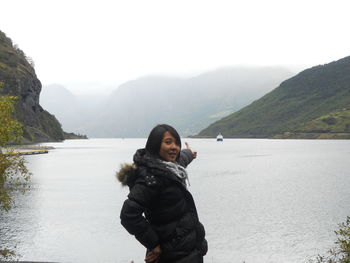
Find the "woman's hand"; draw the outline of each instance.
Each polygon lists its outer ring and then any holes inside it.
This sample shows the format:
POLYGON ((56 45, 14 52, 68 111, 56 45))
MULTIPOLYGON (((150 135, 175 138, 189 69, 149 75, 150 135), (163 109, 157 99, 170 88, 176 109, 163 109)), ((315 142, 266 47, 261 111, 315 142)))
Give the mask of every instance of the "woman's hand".
POLYGON ((196 151, 192 151, 192 149, 186 141, 185 144, 186 148, 190 150, 192 154, 192 157, 195 159, 197 156, 197 152, 196 151))
POLYGON ((159 261, 159 257, 161 253, 161 249, 159 245, 157 246, 152 250, 147 253, 145 260, 147 262, 155 262, 155 263, 159 261))

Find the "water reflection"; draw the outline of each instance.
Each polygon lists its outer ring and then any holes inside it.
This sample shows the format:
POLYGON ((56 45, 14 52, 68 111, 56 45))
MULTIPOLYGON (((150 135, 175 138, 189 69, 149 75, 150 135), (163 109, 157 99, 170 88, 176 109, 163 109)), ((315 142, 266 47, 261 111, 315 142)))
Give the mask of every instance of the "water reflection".
POLYGON ((21 257, 21 252, 24 252, 20 248, 26 247, 26 243, 30 240, 34 239, 36 234, 39 230, 39 220, 37 210, 37 189, 33 184, 30 189, 24 193, 18 191, 13 193, 14 206, 10 212, 0 211, 0 235, 1 247, 9 249, 17 252, 17 257, 21 257))

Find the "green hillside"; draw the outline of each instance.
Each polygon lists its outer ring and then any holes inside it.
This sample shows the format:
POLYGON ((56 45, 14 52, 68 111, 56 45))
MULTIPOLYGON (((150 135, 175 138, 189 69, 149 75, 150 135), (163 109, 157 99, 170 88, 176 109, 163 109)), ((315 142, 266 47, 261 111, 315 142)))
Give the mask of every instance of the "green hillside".
POLYGON ((282 134, 275 135, 274 138, 295 138, 324 139, 350 139, 350 109, 345 108, 337 111, 331 112, 330 114, 324 115, 318 118, 302 124, 295 128, 293 132, 286 132, 282 134))
POLYGON ((24 136, 28 142, 49 141, 59 141, 64 139, 64 135, 60 124, 56 118, 39 105, 39 98, 41 90, 41 82, 36 76, 32 59, 26 56, 25 53, 12 43, 11 39, 7 37, 4 33, 0 31, 0 96, 15 96, 19 99, 16 105, 15 118, 23 124, 24 136))
MULTIPOLYGON (((310 68, 283 82, 276 89, 242 109, 214 123, 199 133, 199 136, 215 136, 220 132, 226 137, 270 137, 287 132, 301 132, 304 126, 304 132, 311 131, 314 124, 320 122, 319 118, 341 109, 350 109, 350 57, 347 57, 331 63, 310 68), (314 122, 308 123, 313 120, 314 122)), ((346 125, 337 125, 336 132, 347 133, 346 125)), ((321 133, 329 132, 326 128, 321 133)))

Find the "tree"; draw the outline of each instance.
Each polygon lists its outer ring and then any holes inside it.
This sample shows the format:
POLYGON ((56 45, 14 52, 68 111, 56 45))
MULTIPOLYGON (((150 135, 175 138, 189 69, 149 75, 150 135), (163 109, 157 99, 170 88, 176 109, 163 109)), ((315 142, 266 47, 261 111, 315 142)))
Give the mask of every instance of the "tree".
POLYGON ((20 142, 22 138, 22 125, 17 121, 13 119, 14 106, 16 102, 17 98, 12 96, 2 96, 0 99, 0 149, 7 145, 8 145, 9 142, 20 142))
POLYGON ((325 263, 350 263, 350 216, 348 216, 345 222, 340 223, 339 226, 339 230, 335 231, 337 238, 336 243, 335 241, 336 247, 333 248, 329 250, 327 255, 318 255, 316 259, 315 260, 311 260, 308 262, 325 263))
MULTIPOLYGON (((13 199, 11 195, 16 191, 20 191, 24 192, 29 186, 28 182, 30 178, 30 173, 26 167, 26 163, 24 158, 12 149, 8 147, 9 143, 18 142, 22 139, 22 125, 13 118, 14 106, 16 102, 16 97, 8 96, 0 97, 0 211, 9 211, 13 205, 13 199)), ((9 249, 0 247, 0 259, 3 258, 7 259, 14 257, 15 253, 9 249)))

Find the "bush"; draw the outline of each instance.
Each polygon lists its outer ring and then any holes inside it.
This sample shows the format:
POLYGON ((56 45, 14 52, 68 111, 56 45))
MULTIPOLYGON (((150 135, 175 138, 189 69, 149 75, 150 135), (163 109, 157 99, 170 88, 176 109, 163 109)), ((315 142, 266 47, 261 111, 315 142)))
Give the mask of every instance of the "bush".
MULTIPOLYGON (((10 210, 13 204, 11 193, 15 191, 20 191, 24 192, 29 186, 28 182, 30 178, 30 174, 26 167, 24 158, 12 149, 7 147, 9 143, 19 141, 22 139, 22 126, 20 123, 13 119, 14 105, 16 101, 15 97, 4 96, 0 98, 0 212, 10 210)), ((0 261, 3 259, 7 260, 14 259, 15 255, 16 255, 14 251, 4 247, 0 247, 0 261)))
POLYGON ((350 216, 348 216, 345 222, 340 223, 339 226, 339 230, 335 231, 335 233, 337 237, 337 239, 335 243, 336 246, 328 251, 328 254, 324 256, 320 255, 318 255, 316 259, 308 261, 311 263, 311 262, 322 263, 350 263, 350 216))

